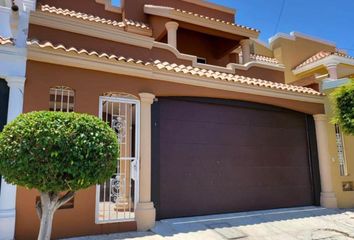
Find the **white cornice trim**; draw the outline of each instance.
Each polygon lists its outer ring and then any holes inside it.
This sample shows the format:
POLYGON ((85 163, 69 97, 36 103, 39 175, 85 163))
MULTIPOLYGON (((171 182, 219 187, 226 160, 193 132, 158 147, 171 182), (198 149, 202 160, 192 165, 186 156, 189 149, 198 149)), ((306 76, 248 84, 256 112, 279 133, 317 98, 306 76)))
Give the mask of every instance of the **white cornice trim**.
POLYGON ((171 19, 196 25, 216 30, 239 35, 252 38, 256 38, 259 36, 259 32, 258 32, 240 27, 234 26, 230 24, 226 24, 221 22, 212 21, 201 17, 196 17, 193 15, 186 14, 175 11, 173 8, 148 5, 144 5, 144 13, 154 15, 171 19))
POLYGON ((180 52, 175 48, 168 44, 155 41, 154 40, 153 47, 164 49, 173 53, 177 58, 182 60, 191 61, 193 64, 194 66, 194 63, 197 63, 197 57, 193 55, 185 54, 184 54, 180 52))
POLYGON ((322 90, 325 91, 333 90, 337 88, 347 84, 351 82, 352 80, 348 78, 344 78, 335 80, 331 79, 327 79, 323 80, 322 86, 322 90))
POLYGON ((4 13, 11 14, 11 9, 8 7, 0 6, 0 13, 3 12, 4 13))
POLYGON ((302 74, 309 71, 316 69, 323 66, 324 67, 332 65, 344 64, 354 66, 354 59, 340 56, 336 55, 331 55, 312 63, 310 63, 300 68, 292 70, 293 74, 298 75, 302 74))
POLYGON ((285 39, 293 41, 296 41, 296 38, 300 38, 316 42, 326 45, 334 47, 336 47, 336 44, 333 42, 322 39, 312 36, 303 33, 295 32, 291 32, 290 35, 283 33, 279 33, 270 38, 269 39, 269 44, 272 49, 273 49, 273 46, 278 39, 285 39))
POLYGON ((151 66, 139 65, 140 64, 121 62, 113 62, 108 60, 86 56, 81 56, 74 53, 68 53, 59 51, 42 49, 41 48, 29 46, 28 51, 28 59, 31 60, 80 68, 117 74, 133 76, 148 79, 153 79, 157 80, 210 88, 235 92, 246 93, 256 95, 271 97, 286 99, 299 101, 317 103, 324 103, 324 96, 314 96, 293 92, 248 85, 236 83, 232 83, 225 81, 220 81, 204 77, 199 77, 164 71, 161 71, 151 66))
POLYGON ((47 13, 37 11, 31 13, 30 19, 30 23, 33 24, 66 31, 81 34, 88 36, 119 42, 131 45, 138 46, 146 48, 151 49, 153 45, 154 39, 149 37, 127 32, 117 27, 115 27, 98 23, 86 21, 78 19, 47 13))
POLYGON ((27 49, 25 48, 17 48, 13 46, 8 46, 4 45, 6 46, 0 46, 0 55, 5 56, 13 56, 18 57, 22 59, 26 59, 27 55, 27 49))

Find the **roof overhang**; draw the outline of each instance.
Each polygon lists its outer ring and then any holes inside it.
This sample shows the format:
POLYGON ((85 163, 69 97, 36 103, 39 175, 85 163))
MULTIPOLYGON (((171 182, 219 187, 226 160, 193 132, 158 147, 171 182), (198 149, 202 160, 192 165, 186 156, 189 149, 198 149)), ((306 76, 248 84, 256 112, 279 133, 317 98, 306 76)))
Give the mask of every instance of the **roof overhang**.
POLYGON ((152 79, 189 85, 216 89, 235 92, 245 93, 262 96, 306 102, 324 104, 324 96, 304 93, 293 91, 284 90, 285 84, 275 84, 278 88, 271 88, 268 86, 271 82, 265 81, 260 82, 262 86, 258 86, 251 84, 244 84, 248 77, 243 77, 242 81, 238 82, 211 78, 206 75, 203 77, 198 74, 186 74, 182 71, 169 70, 170 66, 164 68, 162 63, 158 67, 149 63, 145 63, 131 59, 123 59, 105 54, 89 53, 83 49, 79 51, 72 48, 66 49, 62 46, 54 47, 48 44, 41 47, 37 44, 29 44, 28 49, 28 60, 30 60, 73 67, 117 74, 133 76, 148 79, 152 79))
POLYGON ((353 74, 354 72, 354 58, 345 57, 343 56, 334 55, 330 55, 317 61, 308 64, 302 67, 293 70, 293 74, 298 75, 304 75, 315 70, 326 67, 327 66, 333 65, 337 65, 339 69, 338 70, 339 74, 341 71, 339 70, 348 71, 348 69, 352 69, 352 72, 349 71, 350 72, 343 74, 346 75, 353 74))
POLYGON ((183 10, 178 10, 170 7, 150 5, 144 5, 144 12, 147 14, 168 18, 177 21, 195 25, 219 31, 225 32, 231 34, 242 36, 246 38, 258 38, 260 32, 257 30, 232 23, 227 22, 217 19, 207 17, 200 15, 182 11, 183 10))
POLYGON ((303 33, 295 32, 291 32, 290 34, 280 33, 278 33, 270 38, 269 39, 269 45, 271 49, 273 49, 275 44, 279 41, 279 40, 284 39, 292 41, 296 41, 297 38, 304 39, 322 44, 334 47, 336 47, 336 44, 333 42, 325 40, 312 36, 303 33))

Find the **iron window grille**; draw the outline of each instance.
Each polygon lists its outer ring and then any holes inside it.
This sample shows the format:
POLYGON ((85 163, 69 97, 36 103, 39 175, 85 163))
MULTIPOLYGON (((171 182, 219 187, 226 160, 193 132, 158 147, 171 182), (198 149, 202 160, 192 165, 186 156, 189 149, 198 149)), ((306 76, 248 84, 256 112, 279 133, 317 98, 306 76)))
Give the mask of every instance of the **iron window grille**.
POLYGON ((50 88, 50 105, 49 107, 50 111, 72 112, 74 111, 74 108, 75 94, 74 90, 68 87, 62 86, 58 86, 56 87, 50 88))

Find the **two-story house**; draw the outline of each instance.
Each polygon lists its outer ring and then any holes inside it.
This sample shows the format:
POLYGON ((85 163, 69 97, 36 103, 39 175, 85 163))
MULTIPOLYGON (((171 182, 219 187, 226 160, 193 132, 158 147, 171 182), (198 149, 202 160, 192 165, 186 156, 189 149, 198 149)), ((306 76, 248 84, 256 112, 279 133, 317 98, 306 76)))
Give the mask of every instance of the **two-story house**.
MULTIPOLYGON (((267 47, 258 46, 262 51, 255 53, 253 43, 260 33, 257 29, 240 25, 235 20, 236 10, 200 0, 122 0, 119 8, 104 0, 38 0, 36 10, 30 14, 27 47, 27 66, 24 90, 24 112, 39 110, 84 112, 98 116, 116 131, 121 150, 116 172, 104 183, 79 192, 72 201, 56 213, 53 228, 53 238, 149 229, 154 226, 156 219, 264 209, 316 205, 336 208, 337 202, 331 183, 330 160, 327 156, 327 121, 325 117, 325 97, 318 91, 308 87, 291 85, 286 82, 287 67, 274 56, 270 56, 267 47)), ((34 208, 38 199, 38 191, 17 187, 17 197, 11 195, 9 201, 16 201, 16 239, 34 239, 38 233, 39 221, 34 208)))

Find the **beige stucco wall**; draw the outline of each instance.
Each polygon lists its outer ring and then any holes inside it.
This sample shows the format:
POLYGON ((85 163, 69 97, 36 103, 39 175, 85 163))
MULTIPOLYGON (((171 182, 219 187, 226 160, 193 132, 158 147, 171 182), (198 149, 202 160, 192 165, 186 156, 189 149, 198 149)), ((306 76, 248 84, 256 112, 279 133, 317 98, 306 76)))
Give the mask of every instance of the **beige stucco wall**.
POLYGON ((252 43, 252 47, 254 52, 252 53, 256 54, 269 57, 273 58, 274 56, 272 49, 268 48, 270 47, 265 46, 259 42, 257 41, 253 41, 252 43))
POLYGON ((300 79, 302 77, 297 77, 293 74, 292 70, 297 66, 312 56, 321 51, 335 51, 335 47, 331 45, 325 44, 317 41, 313 41, 305 38, 297 37, 296 36, 296 40, 293 40, 284 38, 280 38, 275 41, 272 46, 275 58, 279 61, 285 65, 285 78, 287 83, 289 83, 300 79))
MULTIPOLYGON (((340 176, 340 170, 337 149, 335 132, 335 128, 332 123, 328 123, 329 145, 329 155, 330 153, 333 181, 334 190, 337 196, 338 208, 354 208, 354 191, 347 192, 343 191, 342 186, 342 182, 354 182, 354 136, 344 135, 344 147, 346 159, 348 174, 347 176, 340 176)), ((331 104, 329 98, 327 98, 326 105, 326 111, 330 119, 333 115, 333 112, 331 108, 331 104)), ((326 94, 330 94, 330 92, 326 92, 326 94)))

